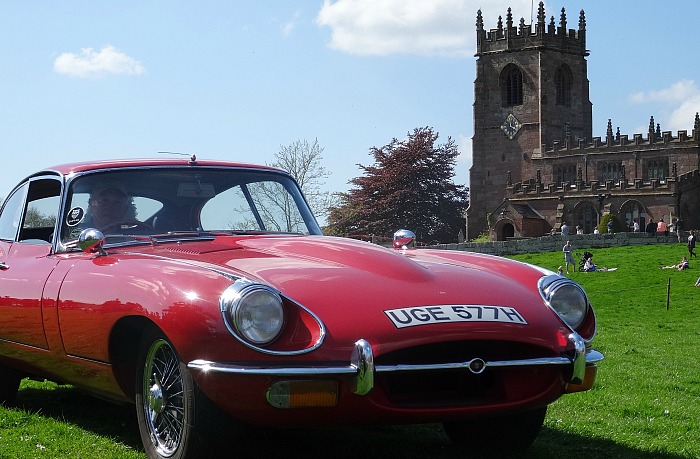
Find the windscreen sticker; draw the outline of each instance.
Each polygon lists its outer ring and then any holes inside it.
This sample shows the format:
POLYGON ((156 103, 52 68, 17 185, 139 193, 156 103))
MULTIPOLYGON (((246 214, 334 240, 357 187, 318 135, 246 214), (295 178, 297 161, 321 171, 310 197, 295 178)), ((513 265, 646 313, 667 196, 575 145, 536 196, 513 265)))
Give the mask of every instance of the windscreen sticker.
POLYGON ((386 310, 384 312, 397 329, 422 325, 461 322, 497 322, 527 325, 527 322, 515 308, 500 306, 474 305, 434 305, 430 306, 418 306, 386 310))
POLYGON ((66 226, 72 227, 78 225, 83 219, 85 215, 84 210, 80 207, 73 207, 68 213, 66 217, 66 226))

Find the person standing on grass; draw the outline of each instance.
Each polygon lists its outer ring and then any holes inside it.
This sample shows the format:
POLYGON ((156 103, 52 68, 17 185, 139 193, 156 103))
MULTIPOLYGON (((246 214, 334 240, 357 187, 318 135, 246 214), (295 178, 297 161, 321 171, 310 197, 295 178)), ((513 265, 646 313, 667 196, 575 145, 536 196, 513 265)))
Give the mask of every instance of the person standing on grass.
POLYGON ((697 256, 694 252, 696 242, 695 239, 694 232, 695 231, 691 230, 688 237, 687 241, 687 245, 689 252, 689 257, 697 257, 697 256))
POLYGON ((573 271, 576 272, 576 265, 575 261, 573 257, 573 247, 568 239, 563 248, 563 252, 565 257, 566 274, 569 274, 569 264, 571 263, 573 271))

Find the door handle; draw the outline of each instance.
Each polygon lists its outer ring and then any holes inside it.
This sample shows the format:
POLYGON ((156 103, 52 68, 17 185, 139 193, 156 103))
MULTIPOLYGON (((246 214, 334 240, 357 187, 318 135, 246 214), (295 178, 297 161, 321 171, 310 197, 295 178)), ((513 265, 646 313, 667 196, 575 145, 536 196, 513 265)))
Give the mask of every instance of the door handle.
POLYGON ((0 261, 0 270, 5 270, 9 269, 9 266, 4 262, 0 261))

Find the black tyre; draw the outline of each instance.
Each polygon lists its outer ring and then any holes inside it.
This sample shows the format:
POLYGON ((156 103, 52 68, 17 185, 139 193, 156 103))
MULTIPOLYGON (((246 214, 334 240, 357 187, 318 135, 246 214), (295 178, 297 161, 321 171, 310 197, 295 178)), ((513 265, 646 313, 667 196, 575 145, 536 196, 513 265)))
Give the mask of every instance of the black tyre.
POLYGON ((139 352, 136 385, 136 408, 140 434, 147 456, 152 459, 191 459, 205 454, 203 446, 206 442, 203 430, 206 423, 199 421, 210 416, 210 402, 200 393, 184 363, 180 359, 171 343, 160 332, 152 332, 144 336, 139 352))
POLYGON ((479 418, 462 421, 442 423, 446 433, 453 443, 460 447, 484 457, 519 457, 535 440, 544 422, 547 406, 536 410, 491 418, 479 418))
POLYGON ((0 405, 5 406, 10 406, 14 404, 20 383, 23 377, 22 373, 16 370, 0 364, 0 405))

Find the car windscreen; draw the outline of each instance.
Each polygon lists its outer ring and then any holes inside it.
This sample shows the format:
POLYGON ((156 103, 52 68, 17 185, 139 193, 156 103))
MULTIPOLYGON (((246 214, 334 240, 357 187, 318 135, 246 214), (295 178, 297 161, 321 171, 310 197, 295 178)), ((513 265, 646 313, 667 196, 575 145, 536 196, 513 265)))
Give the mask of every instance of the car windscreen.
POLYGON ((62 221, 62 241, 64 245, 76 240, 81 231, 87 228, 95 228, 107 235, 155 235, 182 232, 244 232, 320 234, 320 230, 295 182, 288 175, 275 171, 242 168, 171 167, 167 168, 129 169, 90 172, 74 177, 69 183, 62 221))

